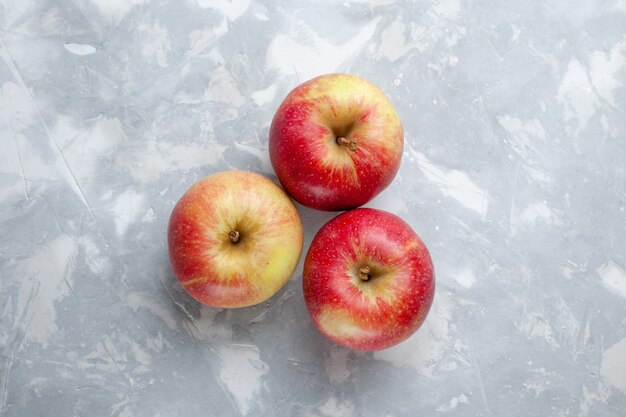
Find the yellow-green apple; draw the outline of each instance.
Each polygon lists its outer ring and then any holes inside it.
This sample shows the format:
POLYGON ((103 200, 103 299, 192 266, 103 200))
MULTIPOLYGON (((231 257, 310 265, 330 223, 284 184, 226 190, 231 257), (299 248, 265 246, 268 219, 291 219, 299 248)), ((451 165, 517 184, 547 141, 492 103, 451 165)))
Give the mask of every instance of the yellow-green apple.
POLYGON ((299 215, 292 201, 282 189, 268 178, 258 174, 242 171, 228 171, 211 175, 194 184, 179 200, 170 217, 168 229, 169 255, 174 274, 184 289, 194 298, 202 303, 216 307, 228 308, 249 306, 265 301, 278 291, 288 280, 296 267, 302 251, 303 233, 299 215))
POLYGON ((276 112, 271 125, 269 137, 269 148, 271 163, 283 187, 296 200, 304 205, 321 210, 343 210, 357 207, 366 203, 388 186, 398 171, 402 153, 404 140, 402 124, 393 106, 382 91, 372 83, 355 75, 345 74, 329 74, 312 79, 298 86, 288 94, 276 112))
POLYGON ((425 245, 408 224, 393 214, 381 210, 360 208, 343 213, 326 223, 315 236, 305 259, 303 279, 304 298, 313 322, 321 333, 333 341, 349 348, 367 351, 385 349, 406 339, 416 331, 424 321, 433 301, 435 286, 434 270, 430 255, 425 245))

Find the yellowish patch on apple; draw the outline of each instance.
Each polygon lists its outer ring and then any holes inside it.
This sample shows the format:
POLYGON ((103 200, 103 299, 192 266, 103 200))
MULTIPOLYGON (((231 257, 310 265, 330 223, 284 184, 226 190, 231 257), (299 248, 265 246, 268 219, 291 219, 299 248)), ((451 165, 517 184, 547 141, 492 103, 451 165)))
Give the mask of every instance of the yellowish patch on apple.
POLYGON ((294 258, 292 254, 293 249, 283 246, 281 247, 275 247, 273 250, 272 256, 270 257, 264 272, 263 279, 264 282, 269 282, 276 278, 275 277, 290 273, 290 272, 295 266, 292 260, 294 258))
POLYGON ((368 331, 357 324, 349 313, 344 311, 345 310, 324 306, 320 311, 318 320, 320 327, 326 331, 330 337, 341 339, 366 339, 368 331))

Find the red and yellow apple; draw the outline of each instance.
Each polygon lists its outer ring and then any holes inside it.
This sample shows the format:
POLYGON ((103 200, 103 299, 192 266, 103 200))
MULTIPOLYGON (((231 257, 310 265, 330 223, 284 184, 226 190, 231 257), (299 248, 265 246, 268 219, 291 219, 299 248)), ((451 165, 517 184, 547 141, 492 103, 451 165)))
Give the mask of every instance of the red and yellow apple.
POLYGON ((299 215, 292 201, 280 187, 266 177, 254 173, 241 171, 228 171, 211 175, 194 184, 177 203, 171 215, 168 230, 169 255, 174 274, 184 289, 195 299, 210 306, 228 308, 249 306, 265 301, 278 291, 289 279, 296 267, 301 254, 303 243, 303 232, 299 215))
POLYGON ((349 348, 367 351, 385 349, 405 340, 415 332, 425 320, 433 301, 435 286, 434 270, 429 251, 411 227, 398 217, 382 210, 359 208, 341 214, 324 225, 315 236, 305 259, 303 279, 304 298, 313 322, 322 334, 337 343, 349 348))
POLYGON ((271 163, 283 187, 295 200, 309 207, 322 210, 343 210, 357 207, 366 203, 388 186, 398 171, 403 149, 403 127, 392 104, 381 90, 369 81, 354 75, 346 74, 328 74, 310 80, 298 86, 288 94, 276 112, 271 125, 269 137, 269 148, 271 163))

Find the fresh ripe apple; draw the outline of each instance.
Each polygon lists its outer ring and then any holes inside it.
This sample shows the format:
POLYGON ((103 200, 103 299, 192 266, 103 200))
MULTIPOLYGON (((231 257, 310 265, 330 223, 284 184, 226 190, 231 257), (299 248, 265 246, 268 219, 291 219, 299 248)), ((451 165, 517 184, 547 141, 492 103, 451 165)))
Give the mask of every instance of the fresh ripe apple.
POLYGON ((274 294, 288 281, 300 258, 303 242, 303 232, 299 215, 292 201, 280 187, 267 178, 255 173, 240 171, 228 171, 211 175, 194 184, 177 203, 171 215, 168 230, 169 255, 174 274, 187 292, 195 299, 210 306, 228 308, 249 306, 265 301, 274 294))
POLYGON ((304 265, 303 285, 305 301, 313 322, 320 332, 333 341, 349 348, 367 351, 385 349, 405 340, 417 330, 424 321, 433 301, 435 286, 434 269, 428 250, 416 233, 399 217, 381 210, 361 208, 343 213, 326 223, 316 235, 307 254, 304 265))
POLYGON ((403 129, 399 118, 391 103, 380 89, 365 79, 349 74, 328 74, 310 80, 298 86, 287 95, 274 116, 269 133, 269 149, 271 162, 283 187, 295 200, 309 207, 322 210, 343 210, 357 207, 366 203, 388 186, 398 171, 403 149, 403 129))

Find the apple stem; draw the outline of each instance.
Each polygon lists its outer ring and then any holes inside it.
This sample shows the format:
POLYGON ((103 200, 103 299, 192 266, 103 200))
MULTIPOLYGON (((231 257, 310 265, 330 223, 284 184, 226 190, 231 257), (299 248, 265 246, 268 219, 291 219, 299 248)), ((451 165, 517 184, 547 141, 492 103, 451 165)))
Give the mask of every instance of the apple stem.
POLYGON ((350 140, 342 136, 338 136, 336 139, 336 143, 340 145, 347 145, 350 150, 352 151, 356 151, 358 147, 358 143, 354 140, 350 140))
POLYGON ((228 236, 232 243, 236 243, 238 242, 240 237, 240 233, 238 231, 234 230, 235 231, 230 231, 228 234, 228 236))
POLYGON ((359 270, 359 278, 363 281, 369 281, 371 278, 371 271, 369 267, 367 266, 363 267, 362 266, 359 270))

